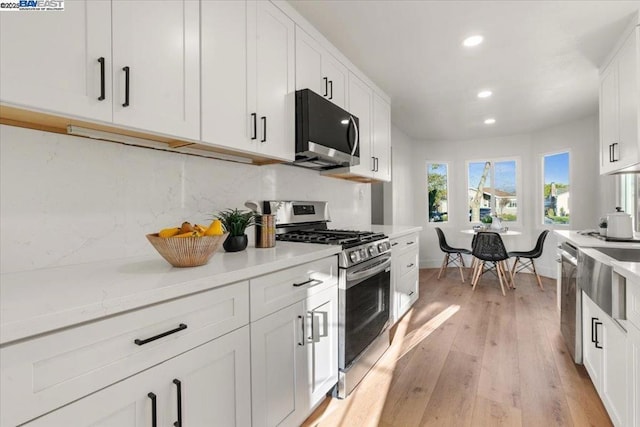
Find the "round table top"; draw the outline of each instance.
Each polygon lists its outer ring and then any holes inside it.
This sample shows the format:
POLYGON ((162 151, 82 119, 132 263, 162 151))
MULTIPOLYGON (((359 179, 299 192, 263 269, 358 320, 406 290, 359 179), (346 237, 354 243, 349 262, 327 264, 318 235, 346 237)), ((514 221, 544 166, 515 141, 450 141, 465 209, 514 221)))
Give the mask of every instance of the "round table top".
POLYGON ((487 232, 495 232, 501 235, 502 236, 517 236, 522 234, 522 232, 518 231, 510 230, 502 231, 490 229, 484 230, 464 229, 460 231, 465 234, 475 234, 482 231, 487 232))

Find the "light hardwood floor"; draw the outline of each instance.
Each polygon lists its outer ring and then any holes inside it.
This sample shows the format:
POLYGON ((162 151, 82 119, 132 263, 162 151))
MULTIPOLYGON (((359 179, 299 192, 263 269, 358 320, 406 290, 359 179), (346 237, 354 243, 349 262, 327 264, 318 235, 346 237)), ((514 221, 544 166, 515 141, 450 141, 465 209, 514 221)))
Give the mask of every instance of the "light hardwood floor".
POLYGON ((436 269, 422 269, 420 273, 420 299, 392 330, 392 346, 354 392, 345 400, 327 398, 307 420, 305 426, 595 426, 611 426, 610 421, 584 368, 573 363, 561 335, 555 297, 555 280, 543 278, 544 291, 540 290, 532 274, 516 275, 516 290, 507 290, 506 298, 502 296, 497 278, 489 273, 483 275, 474 292, 468 283, 462 284, 457 269, 451 269, 438 281, 436 269))

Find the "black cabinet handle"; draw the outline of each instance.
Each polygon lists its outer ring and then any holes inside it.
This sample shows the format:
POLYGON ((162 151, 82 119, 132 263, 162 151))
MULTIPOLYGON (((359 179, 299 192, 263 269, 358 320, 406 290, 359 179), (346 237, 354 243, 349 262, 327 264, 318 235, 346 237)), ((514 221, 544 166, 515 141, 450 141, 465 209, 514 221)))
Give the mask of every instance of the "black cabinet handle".
POLYGON ((394 246, 396 246, 400 243, 397 242, 395 242, 391 244, 392 248, 394 246))
POLYGON ((324 96, 327 97, 328 95, 328 79, 327 77, 323 77, 325 87, 324 96))
POLYGON ((408 242, 405 244, 410 245, 414 244, 414 241, 412 241, 408 242))
POLYGON ((333 97, 333 83, 330 79, 329 84, 329 95, 330 93, 329 97, 330 101, 333 97))
POLYGON ((305 344, 306 331, 305 330, 305 320, 303 316, 298 315, 298 319, 302 320, 301 321, 302 336, 301 334, 302 340, 297 344, 300 346, 304 346, 305 344))
POLYGON ((150 392, 147 396, 151 399, 151 403, 152 421, 152 427, 157 427, 157 403, 156 396, 154 393, 150 392))
POLYGON ((311 279, 311 277, 309 280, 299 283, 293 283, 293 285, 294 287, 298 287, 306 285, 311 283, 314 282, 313 285, 323 284, 322 283, 324 282, 321 280, 315 279, 311 279))
POLYGON ((125 101, 122 105, 123 107, 127 107, 131 104, 129 104, 130 86, 130 66, 126 66, 122 68, 125 73, 125 101))
POLYGON ((257 114, 255 113, 251 113, 252 123, 252 128, 253 134, 252 132, 251 140, 256 140, 257 138, 257 114))
POLYGON ((105 57, 101 57, 97 60, 100 64, 100 95, 98 98, 99 102, 105 100, 105 57))
POLYGON ((598 325, 602 325, 602 322, 600 322, 596 321, 595 324, 595 347, 599 349, 600 349, 604 348, 600 345, 598 337, 598 333, 597 329, 598 325))
POLYGON ((148 343, 167 336, 176 333, 185 329, 187 329, 187 325, 181 323, 178 327, 174 329, 146 339, 135 339, 134 342, 137 345, 141 346, 148 343))
POLYGON ((619 156, 617 159, 616 156, 616 146, 620 145, 617 143, 613 143, 612 146, 612 162, 616 162, 619 161, 619 156))
POLYGON ((376 172, 379 171, 379 158, 376 157, 375 160, 376 158, 376 172))
POLYGON ((409 296, 411 296, 416 292, 412 291, 407 295, 409 296))
POLYGON ((613 161, 612 158, 612 144, 611 144, 607 147, 609 147, 609 162, 611 163, 613 161))
POLYGON ((181 385, 181 381, 177 379, 174 379, 173 382, 176 385, 177 389, 177 416, 178 420, 173 423, 174 427, 182 427, 182 406, 181 385))
POLYGON ((411 263, 407 265, 407 268, 410 268, 414 266, 414 263, 411 263))
POLYGON ((264 116, 261 117, 261 118, 263 125, 263 137, 261 140, 261 142, 266 142, 267 138, 267 118, 264 116))
POLYGON ((596 343, 595 327, 594 324, 598 319, 594 317, 593 316, 591 320, 592 324, 591 333, 591 337, 592 343, 596 343))

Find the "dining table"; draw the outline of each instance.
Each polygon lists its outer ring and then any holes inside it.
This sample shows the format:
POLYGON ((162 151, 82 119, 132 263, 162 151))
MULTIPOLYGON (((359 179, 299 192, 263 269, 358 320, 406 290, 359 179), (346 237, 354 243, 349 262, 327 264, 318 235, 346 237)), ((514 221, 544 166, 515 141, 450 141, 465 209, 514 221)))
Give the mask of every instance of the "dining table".
POLYGON ((497 233, 502 236, 517 236, 522 235, 522 232, 513 230, 505 230, 485 229, 462 229, 461 233, 473 235, 479 232, 493 232, 497 233))

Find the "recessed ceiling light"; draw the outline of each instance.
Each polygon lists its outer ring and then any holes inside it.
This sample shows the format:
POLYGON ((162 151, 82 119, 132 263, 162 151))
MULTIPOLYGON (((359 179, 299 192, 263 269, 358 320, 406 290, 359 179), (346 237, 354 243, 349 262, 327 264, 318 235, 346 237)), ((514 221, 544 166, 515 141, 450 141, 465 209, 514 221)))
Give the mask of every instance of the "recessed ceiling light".
POLYGON ((482 43, 483 41, 483 36, 479 35, 475 35, 467 38, 463 41, 463 46, 468 47, 473 47, 478 45, 482 43))
POLYGON ((490 125, 496 123, 496 119, 494 118, 489 118, 484 121, 484 124, 490 125))
POLYGON ((480 98, 487 98, 491 96, 492 95, 492 91, 488 90, 483 90, 479 92, 478 91, 477 97, 480 98))

